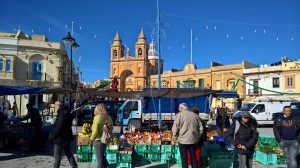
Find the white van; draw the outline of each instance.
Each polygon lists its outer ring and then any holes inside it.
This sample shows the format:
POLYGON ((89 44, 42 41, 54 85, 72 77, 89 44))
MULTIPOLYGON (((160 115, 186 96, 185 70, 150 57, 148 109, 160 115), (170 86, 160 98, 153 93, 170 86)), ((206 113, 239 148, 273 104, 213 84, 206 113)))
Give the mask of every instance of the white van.
POLYGON ((259 125, 266 125, 273 124, 273 119, 272 121, 273 113, 283 112, 282 111, 284 106, 289 106, 290 104, 293 100, 291 99, 280 99, 279 97, 273 98, 268 97, 264 97, 264 99, 260 98, 258 98, 248 103, 244 104, 242 108, 233 115, 234 120, 235 119, 239 117, 241 111, 247 111, 251 113, 252 117, 254 117, 257 121, 259 125))

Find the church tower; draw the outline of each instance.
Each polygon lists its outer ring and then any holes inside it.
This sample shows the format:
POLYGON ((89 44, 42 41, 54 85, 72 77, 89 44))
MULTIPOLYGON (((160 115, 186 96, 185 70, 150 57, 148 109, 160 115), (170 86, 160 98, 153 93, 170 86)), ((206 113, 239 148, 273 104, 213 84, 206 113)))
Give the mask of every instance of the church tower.
POLYGON ((138 40, 135 45, 135 53, 136 59, 147 59, 147 55, 148 45, 146 41, 146 39, 143 29, 142 29, 139 36, 138 35, 138 40))
POLYGON ((117 33, 115 37, 112 45, 111 46, 111 60, 117 60, 124 57, 124 48, 122 44, 122 41, 118 32, 117 33))

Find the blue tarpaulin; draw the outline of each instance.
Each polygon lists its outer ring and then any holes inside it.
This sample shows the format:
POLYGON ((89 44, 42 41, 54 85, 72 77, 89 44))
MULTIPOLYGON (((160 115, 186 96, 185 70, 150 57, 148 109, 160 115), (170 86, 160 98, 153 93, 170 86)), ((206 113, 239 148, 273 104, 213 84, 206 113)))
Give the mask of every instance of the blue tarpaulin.
POLYGON ((13 86, 6 86, 0 85, 0 93, 1 97, 3 95, 16 95, 29 94, 33 94, 39 91, 44 90, 44 88, 38 87, 29 87, 13 86))

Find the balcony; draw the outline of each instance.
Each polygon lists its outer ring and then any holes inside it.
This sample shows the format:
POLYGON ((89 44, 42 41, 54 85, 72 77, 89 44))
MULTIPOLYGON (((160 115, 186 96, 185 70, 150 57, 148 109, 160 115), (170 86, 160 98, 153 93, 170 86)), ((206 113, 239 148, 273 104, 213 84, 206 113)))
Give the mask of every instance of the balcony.
POLYGON ((53 82, 55 81, 54 78, 49 75, 49 74, 41 72, 34 72, 31 71, 27 72, 27 80, 39 81, 44 82, 53 82))
POLYGON ((262 94, 262 89, 256 88, 252 89, 248 89, 248 91, 247 95, 250 96, 261 96, 262 94))
POLYGON ((0 71, 0 78, 3 79, 14 79, 14 71, 0 71))

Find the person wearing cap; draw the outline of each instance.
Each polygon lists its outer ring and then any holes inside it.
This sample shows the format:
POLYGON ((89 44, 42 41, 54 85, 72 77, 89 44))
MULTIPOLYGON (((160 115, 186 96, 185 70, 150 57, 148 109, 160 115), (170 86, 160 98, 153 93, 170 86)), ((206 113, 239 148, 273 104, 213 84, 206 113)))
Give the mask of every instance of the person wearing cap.
POLYGON ((243 168, 247 167, 248 168, 252 168, 253 160, 253 156, 255 148, 255 146, 258 140, 257 123, 255 119, 251 117, 251 115, 249 112, 243 111, 238 119, 234 122, 232 124, 228 130, 227 137, 228 141, 233 145, 234 145, 236 149, 238 154, 239 164, 239 168, 243 168))
POLYGON ((198 166, 196 153, 197 143, 202 132, 203 132, 203 128, 200 119, 198 115, 190 111, 189 110, 186 103, 181 103, 179 106, 179 110, 180 112, 176 114, 176 116, 172 129, 173 136, 177 141, 179 145, 180 154, 182 162, 182 167, 184 168, 188 168, 188 160, 187 151, 191 152, 190 153, 191 158, 192 168, 197 168, 198 166))
POLYGON ((300 136, 300 132, 299 121, 296 117, 292 115, 291 108, 290 106, 285 106, 283 109, 284 116, 279 116, 275 119, 273 127, 274 134, 276 141, 281 144, 280 145, 286 158, 286 160, 288 168, 297 168, 297 156, 299 144, 300 136))

